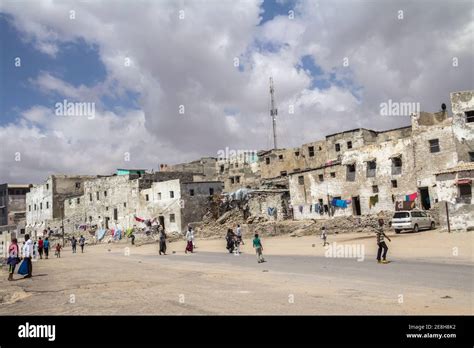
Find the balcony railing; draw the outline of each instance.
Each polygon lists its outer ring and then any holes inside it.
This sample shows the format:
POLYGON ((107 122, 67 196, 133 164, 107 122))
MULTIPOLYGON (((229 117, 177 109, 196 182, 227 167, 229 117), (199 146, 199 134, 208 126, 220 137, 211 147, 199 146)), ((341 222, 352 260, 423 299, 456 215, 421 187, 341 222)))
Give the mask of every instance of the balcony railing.
POLYGON ((356 173, 354 172, 348 172, 346 175, 346 181, 355 181, 355 179, 356 173))
POLYGON ((367 177, 375 177, 376 175, 376 169, 367 169, 367 177))
POLYGON ((402 167, 400 166, 392 166, 392 175, 396 175, 401 174, 402 170, 402 167))
POLYGON ((456 197, 456 203, 471 204, 472 200, 472 196, 459 196, 461 197, 456 197))

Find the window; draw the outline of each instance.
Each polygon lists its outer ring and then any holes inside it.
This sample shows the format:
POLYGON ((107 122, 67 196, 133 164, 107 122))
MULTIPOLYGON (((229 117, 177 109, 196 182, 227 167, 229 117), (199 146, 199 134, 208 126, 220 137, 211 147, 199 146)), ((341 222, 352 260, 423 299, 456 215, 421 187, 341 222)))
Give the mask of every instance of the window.
POLYGON ((348 141, 347 143, 347 147, 348 149, 352 149, 352 141, 348 141))
POLYGON ((209 195, 212 195, 210 196, 214 195, 214 188, 210 187, 212 188, 209 188, 209 195))
POLYGON ((470 162, 474 162, 474 152, 469 152, 469 156, 470 162))
POLYGON ((76 182, 75 185, 76 189, 80 189, 81 187, 81 183, 80 182, 76 182))
POLYGON ((375 177, 376 175, 376 161, 374 160, 367 162, 367 177, 375 177))
POLYGON ((236 183, 240 183, 240 176, 236 176, 235 179, 236 183))
POLYGON ((147 194, 145 195, 146 201, 149 201, 149 195, 147 194))
POLYGON ((175 214, 171 214, 169 215, 170 223, 174 223, 175 221, 175 214))
POLYGON ((270 159, 271 158, 267 157, 265 159, 266 164, 269 165, 270 163, 270 159))
POLYGON ((49 190, 49 184, 46 184, 46 190, 49 190))
POLYGON ((98 190, 96 193, 96 199, 99 200, 100 199, 98 190))
POLYGON ((92 193, 89 194, 90 201, 92 201, 93 200, 92 193))
POLYGON ((466 118, 466 122, 469 123, 474 122, 474 110, 470 111, 466 111, 465 114, 466 118))
POLYGON ((392 188, 397 188, 398 186, 397 180, 391 180, 391 184, 392 188))
POLYGON ((106 211, 110 210, 109 209, 108 205, 106 208, 106 211))
POLYGON ((298 181, 299 185, 304 185, 304 176, 298 176, 298 181))
POLYGON ((472 194, 471 184, 469 183, 467 184, 459 184, 458 187, 459 193, 459 197, 458 202, 469 203, 471 202, 472 194))
POLYGON ((36 212, 37 208, 36 204, 34 204, 34 205, 34 209, 36 212))
POLYGON ((104 191, 104 197, 107 197, 107 191, 104 191))
POLYGON ((170 198, 174 198, 174 191, 170 191, 170 198))
POLYGON ((189 192, 190 196, 194 196, 194 189, 190 189, 189 192))
POLYGON ((49 209, 49 202, 46 202, 46 209, 49 209))
POLYGON ((239 166, 239 164, 237 163, 235 163, 235 168, 238 168, 239 166))
POLYGON ((70 206, 72 203, 72 199, 69 199, 68 202, 70 206))
POLYGON ((220 168, 220 173, 224 173, 224 165, 221 165, 220 168))
POLYGON ((324 181, 324 175, 323 174, 319 174, 318 177, 319 181, 322 182, 324 181))
POLYGON ((283 160, 283 155, 280 155, 278 156, 279 160, 283 160))
POLYGON ((335 151, 338 152, 340 151, 340 144, 335 144, 335 151))
POLYGON ((287 171, 281 171, 280 174, 280 176, 287 176, 287 171))
POLYGON ((40 210, 42 210, 42 203, 40 203, 40 210))
POLYGON ((301 154, 299 153, 301 152, 297 151, 293 153, 295 154, 294 155, 297 157, 301 154))
POLYGON ((396 157, 392 158, 392 175, 394 175, 401 174, 402 170, 402 161, 401 157, 396 157))
POLYGON ((331 172, 330 175, 331 178, 335 178, 336 177, 336 173, 335 172, 331 172))
POLYGON ((31 205, 29 205, 29 211, 31 211, 31 205))
POLYGON ((125 208, 127 207, 127 203, 125 201, 123 204, 124 209, 125 208))
POLYGON ((231 177, 230 179, 230 183, 233 184, 235 183, 235 181, 234 177, 231 177))
POLYGON ((76 201, 77 204, 80 204, 80 198, 77 198, 76 201))
POLYGON ((310 146, 309 145, 308 150, 309 157, 314 157, 314 146, 310 146))
POLYGON ((347 164, 346 179, 348 181, 355 181, 355 176, 356 172, 355 168, 355 164, 349 164, 348 166, 347 164))
POLYGON ((435 153, 440 152, 439 139, 431 139, 433 140, 429 140, 430 151, 431 153, 435 153))
POLYGON ((378 193, 379 192, 378 187, 377 185, 373 185, 372 188, 372 192, 374 193, 378 193))

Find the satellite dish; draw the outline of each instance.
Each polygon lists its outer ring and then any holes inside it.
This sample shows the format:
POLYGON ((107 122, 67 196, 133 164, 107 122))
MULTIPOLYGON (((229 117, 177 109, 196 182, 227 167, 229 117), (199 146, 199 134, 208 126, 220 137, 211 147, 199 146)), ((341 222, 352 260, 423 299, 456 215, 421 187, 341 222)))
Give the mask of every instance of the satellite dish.
POLYGON ((446 111, 446 104, 444 103, 442 103, 441 107, 443 111, 446 111))

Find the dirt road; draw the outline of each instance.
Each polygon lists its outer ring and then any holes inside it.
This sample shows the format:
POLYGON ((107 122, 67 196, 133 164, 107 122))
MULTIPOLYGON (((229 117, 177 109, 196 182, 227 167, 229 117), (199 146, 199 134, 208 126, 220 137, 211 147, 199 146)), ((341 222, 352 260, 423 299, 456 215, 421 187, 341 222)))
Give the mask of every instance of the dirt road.
POLYGON ((391 263, 384 265, 375 263, 375 249, 373 236, 357 234, 330 236, 330 243, 364 246, 364 259, 358 262, 356 257, 325 257, 326 250, 315 237, 292 238, 288 237, 268 238, 264 242, 266 263, 258 264, 248 239, 239 256, 226 253, 224 240, 197 240, 198 248, 195 254, 184 255, 184 242, 171 243, 168 247, 170 255, 159 257, 156 244, 134 247, 124 244, 97 245, 86 248, 86 254, 74 254, 66 247, 60 259, 41 260, 34 263, 34 278, 8 282, 6 272, 2 272, 0 283, 0 314, 73 314, 254 314, 473 314, 472 233, 449 235, 432 231, 421 234, 394 235, 389 252, 391 263), (453 248, 460 249, 453 253, 453 248))

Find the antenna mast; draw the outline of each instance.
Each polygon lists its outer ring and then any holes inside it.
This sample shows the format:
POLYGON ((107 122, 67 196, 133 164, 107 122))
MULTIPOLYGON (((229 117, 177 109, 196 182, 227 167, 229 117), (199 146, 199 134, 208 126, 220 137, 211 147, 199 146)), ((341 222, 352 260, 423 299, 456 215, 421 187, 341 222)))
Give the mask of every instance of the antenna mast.
POLYGON ((270 114, 272 118, 273 132, 274 149, 277 149, 277 141, 276 128, 276 124, 277 108, 275 108, 274 101, 274 92, 273 79, 274 78, 270 77, 270 89, 271 103, 271 107, 270 114))

